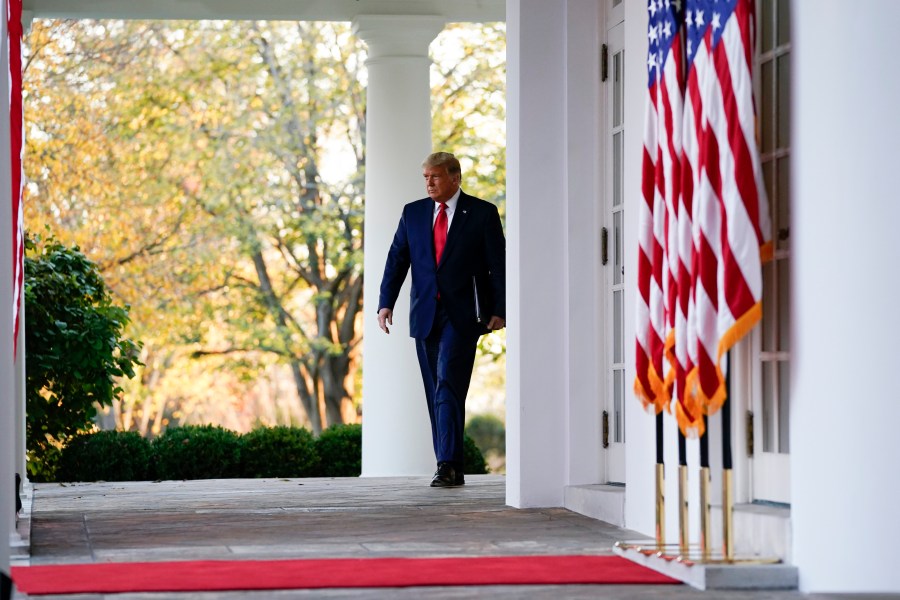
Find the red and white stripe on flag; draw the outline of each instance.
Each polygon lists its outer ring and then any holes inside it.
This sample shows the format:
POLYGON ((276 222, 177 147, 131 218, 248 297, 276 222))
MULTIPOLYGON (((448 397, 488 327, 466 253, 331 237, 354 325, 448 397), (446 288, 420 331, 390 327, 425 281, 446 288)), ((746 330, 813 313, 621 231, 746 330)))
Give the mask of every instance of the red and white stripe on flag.
POLYGON ((726 400, 722 356, 760 320, 762 312, 762 283, 761 262, 771 253, 770 224, 755 133, 756 120, 752 75, 755 38, 755 13, 753 0, 689 0, 687 4, 688 26, 701 30, 702 37, 688 36, 688 56, 694 50, 693 65, 697 88, 689 84, 689 94, 700 93, 691 115, 697 148, 696 155, 691 157, 699 168, 692 200, 692 239, 694 255, 691 283, 693 298, 692 313, 689 317, 688 352, 693 366, 686 383, 686 405, 699 407, 706 415, 716 412, 726 400), (690 47, 696 38, 700 47, 690 47))
POLYGON ((640 204, 639 231, 638 300, 636 314, 636 367, 635 393, 646 407, 654 406, 656 413, 669 407, 674 370, 669 369, 665 357, 674 358, 674 312, 677 296, 677 254, 671 251, 677 241, 677 208, 679 201, 681 181, 681 122, 684 80, 680 21, 676 5, 670 2, 651 0, 648 5, 648 90, 644 128, 644 148, 642 168, 642 188, 643 200, 640 204))
POLYGON ((11 177, 13 262, 13 273, 14 279, 12 305, 14 357, 17 350, 18 333, 21 319, 21 296, 24 283, 24 234, 22 200, 22 154, 24 143, 22 89, 22 55, 21 48, 23 31, 21 22, 22 8, 22 0, 8 0, 7 9, 7 47, 9 59, 10 98, 11 177))
POLYGON ((640 204, 636 369, 635 391, 644 406, 667 407, 672 397, 677 398, 675 415, 684 434, 703 434, 702 414, 716 411, 726 399, 721 358, 760 318, 762 293, 761 260, 770 250, 768 212, 755 137, 755 107, 752 94, 752 77, 754 6, 750 0, 668 0, 649 0, 648 100, 645 121, 642 184, 643 200, 640 204))

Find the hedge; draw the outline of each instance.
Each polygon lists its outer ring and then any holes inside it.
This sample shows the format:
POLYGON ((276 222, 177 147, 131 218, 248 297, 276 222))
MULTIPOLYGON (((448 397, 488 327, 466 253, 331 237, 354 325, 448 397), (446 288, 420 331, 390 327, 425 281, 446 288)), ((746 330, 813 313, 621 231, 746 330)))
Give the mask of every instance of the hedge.
MULTIPOLYGON (((168 429, 151 443, 135 432, 103 431, 77 436, 62 450, 58 475, 59 481, 135 481, 151 479, 197 479, 275 477, 353 477, 361 474, 362 430, 359 424, 333 425, 316 438, 306 429, 295 427, 260 427, 244 435, 216 426, 183 426, 168 429)), ((474 440, 466 434, 464 448, 465 474, 487 474, 486 461, 474 440)))
POLYGON ((241 472, 243 477, 251 478, 266 477, 305 477, 317 475, 320 460, 316 441, 312 433, 307 429, 294 427, 280 426, 276 427, 261 427, 241 436, 241 472))
POLYGON ((151 478, 151 474, 153 450, 149 441, 136 432, 99 431, 94 433, 78 435, 69 442, 62 453, 58 465, 57 478, 64 481, 137 481, 151 478))
POLYGON ((155 453, 156 478, 164 480, 183 479, 210 479, 239 477, 241 473, 241 447, 239 434, 218 426, 207 425, 201 426, 189 425, 168 429, 152 442, 155 453))

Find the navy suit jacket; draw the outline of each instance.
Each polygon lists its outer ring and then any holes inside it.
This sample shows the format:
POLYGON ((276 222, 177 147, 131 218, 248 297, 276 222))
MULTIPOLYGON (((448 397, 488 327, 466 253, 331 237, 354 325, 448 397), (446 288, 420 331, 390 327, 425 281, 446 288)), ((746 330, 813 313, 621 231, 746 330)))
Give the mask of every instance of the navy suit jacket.
POLYGON ((459 333, 475 336, 488 332, 486 325, 491 316, 505 317, 505 239, 498 211, 495 205, 461 192, 452 219, 440 264, 436 266, 433 239, 434 202, 430 197, 415 201, 405 206, 388 255, 380 290, 379 308, 393 308, 408 271, 413 271, 410 297, 410 335, 421 340, 427 337, 433 325, 437 304, 438 294, 452 324, 459 333), (478 292, 483 323, 476 321, 475 286, 478 292))

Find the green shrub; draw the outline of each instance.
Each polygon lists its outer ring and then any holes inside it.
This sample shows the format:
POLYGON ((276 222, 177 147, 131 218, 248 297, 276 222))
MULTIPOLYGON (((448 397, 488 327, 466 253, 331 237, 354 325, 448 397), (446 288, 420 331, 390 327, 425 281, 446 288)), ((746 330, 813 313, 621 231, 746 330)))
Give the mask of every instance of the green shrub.
POLYGON ((152 452, 151 443, 136 432, 106 431, 99 431, 94 433, 81 434, 73 438, 63 449, 59 462, 57 473, 57 481, 137 481, 149 479, 152 452))
POLYGON ((466 426, 466 434, 472 437, 476 444, 484 453, 488 453, 492 452, 501 455, 505 454, 505 426, 503 421, 495 415, 489 414, 481 414, 472 416, 466 426))
POLYGON ((319 463, 319 458, 316 447, 316 442, 311 432, 304 428, 281 426, 276 427, 261 427, 241 436, 241 467, 243 477, 306 477, 316 475, 319 463))
POLYGON ((129 306, 117 305, 97 265, 86 257, 77 246, 67 247, 50 237, 38 248, 38 240, 30 236, 26 239, 25 278, 25 311, 28 317, 25 332, 25 370, 27 469, 31 481, 54 481, 59 450, 78 434, 89 430, 98 407, 110 406, 121 391, 118 382, 124 377, 133 377, 141 345, 125 337, 124 332, 129 322, 129 306))
POLYGON ((476 475, 488 473, 486 461, 481 451, 478 447, 473 439, 468 435, 464 435, 464 473, 476 475))
POLYGON ((240 473, 240 438, 238 434, 218 426, 194 426, 190 425, 169 429, 153 441, 155 456, 156 477, 160 479, 198 479, 239 477, 240 473))
POLYGON ((321 433, 316 442, 320 463, 319 475, 330 477, 358 477, 361 473, 362 441, 361 424, 337 424, 329 427, 321 433))

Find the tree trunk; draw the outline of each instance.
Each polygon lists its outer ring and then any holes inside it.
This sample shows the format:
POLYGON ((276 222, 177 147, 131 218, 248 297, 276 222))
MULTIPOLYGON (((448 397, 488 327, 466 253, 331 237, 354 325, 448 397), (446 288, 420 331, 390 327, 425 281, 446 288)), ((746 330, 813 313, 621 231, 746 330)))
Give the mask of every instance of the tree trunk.
POLYGON ((291 370, 294 380, 296 389, 302 405, 310 422, 311 431, 318 436, 322 430, 322 424, 320 412, 317 399, 313 393, 309 390, 307 382, 301 370, 301 362, 295 358, 290 361, 291 370))
POLYGON ((286 313, 272 286, 265 261, 260 248, 256 247, 253 252, 252 257, 260 285, 260 290, 272 316, 275 321, 278 334, 285 346, 291 357, 290 362, 291 369, 298 395, 312 427, 313 433, 317 434, 321 431, 322 425, 318 403, 309 390, 305 379, 302 374, 300 360, 295 357, 292 346, 291 333, 287 321, 286 313))

